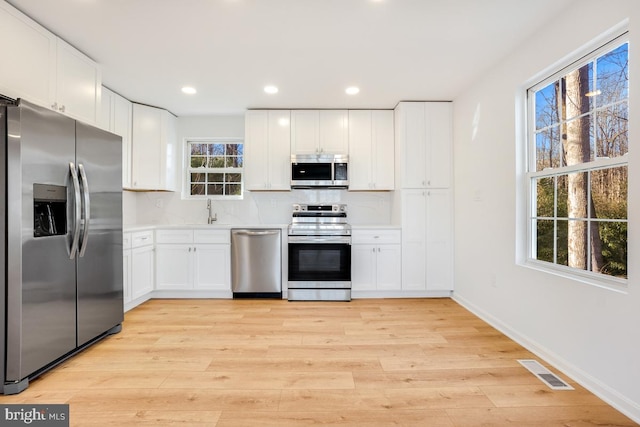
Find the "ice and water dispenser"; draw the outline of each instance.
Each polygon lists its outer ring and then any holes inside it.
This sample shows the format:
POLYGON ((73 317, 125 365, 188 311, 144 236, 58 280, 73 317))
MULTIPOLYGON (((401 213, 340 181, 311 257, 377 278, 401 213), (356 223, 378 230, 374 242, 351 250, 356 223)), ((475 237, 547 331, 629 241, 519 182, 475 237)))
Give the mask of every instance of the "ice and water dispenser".
POLYGON ((64 186, 41 184, 33 184, 34 222, 34 237, 42 237, 60 235, 65 235, 67 232, 67 188, 64 186))

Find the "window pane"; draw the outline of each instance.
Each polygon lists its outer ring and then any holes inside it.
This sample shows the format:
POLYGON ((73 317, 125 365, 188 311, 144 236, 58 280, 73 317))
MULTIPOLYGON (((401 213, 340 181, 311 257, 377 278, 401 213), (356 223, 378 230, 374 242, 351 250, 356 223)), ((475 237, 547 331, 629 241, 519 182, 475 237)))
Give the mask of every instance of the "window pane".
POLYGON ((557 232, 557 245, 556 264, 568 266, 568 221, 564 220, 559 220, 556 222, 557 232))
POLYGON ((225 158, 220 156, 221 157, 213 157, 209 158, 208 165, 209 168, 224 168, 225 166, 225 158))
POLYGON ((588 225, 587 221, 581 220, 568 220, 567 237, 567 244, 568 266, 571 267, 583 270, 587 270, 588 252, 589 254, 588 241, 588 225))
POLYGON ((576 173, 568 174, 567 178, 566 193, 566 205, 567 217, 572 218, 577 218, 586 219, 588 216, 588 172, 580 172, 576 173))
POLYGON ((591 174, 591 193, 593 208, 591 214, 591 218, 610 219, 627 219, 627 192, 628 180, 627 167, 618 167, 592 171, 591 174))
POLYGON ((207 194, 212 195, 223 195, 223 184, 211 184, 207 185, 207 194))
POLYGON ((564 111, 566 119, 568 120, 587 113, 591 110, 594 91, 593 86, 593 63, 589 63, 580 68, 565 75, 562 80, 564 84, 565 100, 564 111))
POLYGON ((213 183, 219 183, 224 182, 224 174, 222 173, 209 173, 208 176, 208 182, 213 183))
POLYGON ((599 249, 601 264, 594 262, 592 270, 600 273, 623 278, 627 278, 627 223, 623 222, 595 222, 599 235, 601 243, 599 249))
POLYGON ((540 171, 546 168, 555 168, 563 166, 561 138, 561 126, 558 125, 544 130, 536 134, 536 170, 540 171))
POLYGON ((239 184, 225 184, 226 189, 225 194, 230 195, 240 195, 241 193, 241 185, 239 184))
POLYGON ((196 168, 205 167, 206 163, 206 157, 200 156, 192 156, 191 159, 191 168, 196 168))
POLYGON ((242 167, 242 162, 240 157, 234 156, 232 157, 227 157, 226 162, 226 167, 229 168, 238 168, 242 167))
POLYGON ((567 218, 568 216, 567 208, 568 198, 568 175, 561 175, 556 177, 556 188, 557 210, 556 214, 558 218, 567 218))
POLYGON ((226 144, 226 155, 229 156, 237 155, 238 153, 238 144, 226 144))
POLYGON ((607 105, 628 98, 628 43, 625 44, 597 59, 597 84, 598 92, 597 101, 598 105, 607 105))
POLYGON ((537 179, 536 187, 537 197, 536 195, 537 203, 536 216, 541 217, 554 217, 554 198, 555 200, 554 178, 550 177, 537 179))
POLYGON ((192 142, 191 147, 191 154, 194 155, 206 155, 207 153, 207 148, 208 144, 193 144, 192 142))
POLYGON ((205 177, 206 175, 202 173, 192 173, 191 176, 191 182, 194 183, 200 183, 205 181, 205 177))
POLYGON ((205 186, 202 184, 192 184, 191 187, 191 195, 204 195, 205 193, 205 186))
POLYGON ((549 262, 554 262, 554 220, 536 220, 534 223, 536 227, 537 234, 536 259, 549 262))
POLYGON ((628 152, 628 107, 627 102, 616 104, 596 112, 597 122, 596 156, 612 158, 622 156, 628 152))
POLYGON ((588 115, 571 120, 566 123, 566 136, 565 157, 566 165, 570 166, 589 162, 593 160, 593 148, 591 126, 591 119, 592 115, 588 115))
POLYGON ((211 155, 222 156, 225 154, 224 149, 225 145, 223 144, 209 144, 209 154, 211 155))
POLYGON ((242 175, 241 174, 233 173, 228 173, 230 174, 226 174, 226 182, 230 182, 237 183, 241 182, 242 175))
POLYGON ((558 105, 557 96, 559 85, 559 80, 550 84, 544 88, 537 91, 535 95, 535 115, 536 129, 542 129, 559 123, 558 105))

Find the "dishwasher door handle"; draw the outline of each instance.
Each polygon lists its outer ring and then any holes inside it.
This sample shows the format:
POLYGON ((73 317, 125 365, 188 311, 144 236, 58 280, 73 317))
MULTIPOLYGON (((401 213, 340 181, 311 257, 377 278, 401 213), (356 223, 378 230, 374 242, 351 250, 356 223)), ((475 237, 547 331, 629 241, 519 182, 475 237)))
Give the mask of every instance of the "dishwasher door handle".
POLYGON ((256 236, 260 236, 273 235, 278 234, 280 230, 237 230, 233 229, 232 233, 240 235, 256 236))

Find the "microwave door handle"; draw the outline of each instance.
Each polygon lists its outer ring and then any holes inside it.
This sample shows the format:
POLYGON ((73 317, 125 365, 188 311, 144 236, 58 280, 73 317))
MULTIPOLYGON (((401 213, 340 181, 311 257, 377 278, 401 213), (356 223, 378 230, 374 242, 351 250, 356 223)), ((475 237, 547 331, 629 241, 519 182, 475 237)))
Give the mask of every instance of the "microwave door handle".
POLYGON ((83 197, 83 201, 82 205, 83 209, 83 214, 82 214, 84 221, 81 244, 80 245, 79 256, 84 257, 86 251, 88 240, 89 235, 90 213, 90 194, 85 170, 83 164, 79 164, 78 169, 80 173, 82 195, 83 197))
POLYGON ((69 166, 69 170, 72 180, 74 196, 73 204, 73 210, 74 214, 73 219, 73 223, 72 240, 70 250, 69 258, 74 260, 78 247, 80 233, 81 209, 81 199, 80 186, 77 172, 74 163, 70 161, 69 166))

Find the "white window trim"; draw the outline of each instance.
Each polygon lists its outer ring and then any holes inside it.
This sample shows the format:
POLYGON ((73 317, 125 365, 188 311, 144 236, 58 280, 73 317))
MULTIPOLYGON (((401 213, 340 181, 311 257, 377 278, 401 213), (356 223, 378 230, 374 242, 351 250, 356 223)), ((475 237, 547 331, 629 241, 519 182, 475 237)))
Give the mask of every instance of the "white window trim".
MULTIPOLYGON (((245 174, 243 169, 241 185, 241 195, 191 195, 190 192, 189 176, 190 162, 189 142, 217 142, 221 143, 226 142, 244 143, 244 138, 238 137, 184 137, 182 144, 183 161, 182 176, 182 195, 181 199, 186 200, 204 200, 209 199, 221 201, 238 200, 243 200, 244 196, 244 178, 245 174)), ((243 165, 244 163, 244 155, 243 157, 243 165)))
MULTIPOLYGON (((522 195, 516 197, 517 208, 516 213, 517 226, 516 235, 516 265, 547 273, 577 282, 594 286, 620 293, 628 293, 629 279, 619 278, 538 260, 533 258, 531 252, 532 247, 531 243, 535 233, 530 220, 535 193, 531 191, 530 181, 533 177, 550 175, 550 171, 529 172, 531 164, 535 158, 533 144, 529 143, 532 133, 528 123, 535 123, 533 101, 528 96, 528 90, 544 87, 566 72, 569 67, 579 67, 589 62, 595 56, 606 49, 608 44, 617 40, 629 42, 629 22, 626 20, 569 55, 546 68, 521 86, 516 96, 516 138, 518 142, 516 171, 517 187, 522 195)), ((594 165, 606 167, 615 165, 628 166, 628 155, 619 158, 607 159, 600 159, 584 164, 554 169, 552 175, 559 175, 587 168, 591 169, 594 165)))

